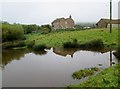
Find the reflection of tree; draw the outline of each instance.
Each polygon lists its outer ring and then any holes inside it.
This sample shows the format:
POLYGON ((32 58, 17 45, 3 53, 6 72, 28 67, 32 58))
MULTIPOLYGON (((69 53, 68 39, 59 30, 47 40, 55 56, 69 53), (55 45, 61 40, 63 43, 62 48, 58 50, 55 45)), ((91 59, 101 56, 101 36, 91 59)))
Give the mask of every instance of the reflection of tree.
POLYGON ((2 53, 2 65, 3 67, 9 63, 13 60, 20 60, 21 57, 24 57, 25 53, 27 53, 27 51, 25 50, 3 50, 2 53))
POLYGON ((2 67, 3 67, 9 63, 13 60, 20 60, 21 57, 24 57, 25 54, 28 53, 32 52, 37 55, 43 55, 47 53, 46 51, 36 51, 24 49, 20 50, 3 50, 2 53, 2 67))

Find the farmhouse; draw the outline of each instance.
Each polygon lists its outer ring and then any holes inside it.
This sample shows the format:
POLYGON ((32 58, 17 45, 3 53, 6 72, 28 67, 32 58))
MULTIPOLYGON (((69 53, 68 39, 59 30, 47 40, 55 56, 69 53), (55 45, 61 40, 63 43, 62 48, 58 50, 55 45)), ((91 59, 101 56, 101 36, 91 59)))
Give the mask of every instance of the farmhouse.
POLYGON ((59 29, 63 29, 74 28, 74 21, 71 16, 70 14, 69 18, 59 18, 55 20, 51 23, 52 25, 52 27, 54 30, 59 29))
MULTIPOLYGON (((102 28, 106 28, 110 26, 110 20, 108 19, 102 19, 104 18, 100 19, 96 25, 98 26, 96 27, 102 28)), ((118 27, 118 24, 120 24, 120 19, 115 19, 117 20, 112 20, 112 25, 113 29, 114 27, 118 27)))
POLYGON ((70 55, 73 59, 73 54, 79 49, 71 49, 73 50, 69 49, 65 49, 57 48, 53 48, 53 52, 56 54, 63 56, 67 57, 65 56, 70 55))

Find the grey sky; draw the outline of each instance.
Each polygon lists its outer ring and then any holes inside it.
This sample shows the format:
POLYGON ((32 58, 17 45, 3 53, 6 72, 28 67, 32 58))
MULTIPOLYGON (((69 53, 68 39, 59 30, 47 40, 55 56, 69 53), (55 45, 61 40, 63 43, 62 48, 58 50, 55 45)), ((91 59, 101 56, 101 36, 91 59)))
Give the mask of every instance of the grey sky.
MULTIPOLYGON (((14 0, 11 1, 15 1, 13 2, 9 2, 6 0, 1 4, 2 10, 2 20, 8 21, 8 22, 12 23, 16 22, 17 23, 32 24, 36 24, 40 25, 45 24, 50 24, 54 19, 62 17, 69 17, 70 13, 72 16, 72 17, 76 23, 79 22, 96 22, 101 18, 109 18, 109 2, 98 2, 101 0, 99 0, 96 2, 93 0, 91 0, 92 2, 85 0, 87 2, 79 2, 72 0, 70 2, 66 2, 63 0, 59 2, 51 1, 51 2, 46 0, 46 2, 37 2, 36 0, 33 2, 32 0, 24 2, 23 1, 19 2, 15 2, 16 1, 14 0)), ((114 0, 113 7, 113 18, 117 19, 118 17, 118 0, 116 1, 114 0)))

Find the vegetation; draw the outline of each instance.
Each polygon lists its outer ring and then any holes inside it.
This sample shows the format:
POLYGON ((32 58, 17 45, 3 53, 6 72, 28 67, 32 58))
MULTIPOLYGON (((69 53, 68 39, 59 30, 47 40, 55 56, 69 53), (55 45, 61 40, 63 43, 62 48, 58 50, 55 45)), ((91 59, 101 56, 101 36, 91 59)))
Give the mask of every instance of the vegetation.
POLYGON ((106 47, 110 47, 108 46, 112 43, 114 43, 114 45, 112 45, 112 48, 117 48, 118 42, 118 29, 113 29, 113 31, 110 35, 109 30, 110 29, 108 29, 104 28, 106 29, 96 29, 77 31, 68 31, 52 32, 47 34, 43 34, 35 33, 31 35, 32 34, 29 34, 25 35, 27 39, 26 42, 31 42, 29 41, 35 40, 35 44, 44 44, 48 47, 63 47, 63 44, 67 42, 73 42, 74 39, 76 39, 78 44, 82 44, 95 40, 99 40, 100 38, 105 46, 106 47))
POLYGON ((94 39, 96 40, 92 40, 87 42, 80 45, 81 48, 104 48, 104 44, 102 40, 100 39, 94 39))
POLYGON ((35 40, 31 41, 27 43, 27 48, 33 48, 33 47, 35 44, 35 40))
POLYGON ((44 50, 46 47, 44 44, 38 44, 40 45, 35 45, 33 46, 33 50, 36 51, 44 50))
POLYGON ((86 77, 90 75, 93 75, 95 71, 99 71, 99 68, 95 67, 94 68, 90 68, 82 70, 77 71, 73 73, 72 77, 75 79, 80 79, 84 77, 86 77))
POLYGON ((66 48, 79 48, 80 46, 81 45, 77 43, 77 39, 74 39, 73 42, 67 42, 63 43, 63 47, 66 48))
POLYGON ((75 39, 74 38, 73 42, 67 42, 63 43, 63 47, 66 48, 88 48, 86 49, 91 48, 104 48, 104 45, 101 39, 93 40, 87 42, 82 44, 76 42, 78 41, 75 39))
POLYGON ((118 42, 118 38, 117 33, 118 35, 118 29, 114 28, 111 34, 109 33, 109 29, 106 28, 102 29, 97 29, 85 30, 67 29, 60 31, 50 31, 52 30, 50 25, 44 25, 40 26, 36 25, 28 25, 14 24, 10 24, 6 22, 4 22, 2 28, 3 31, 2 32, 3 36, 2 34, 3 39, 2 40, 4 45, 6 41, 6 45, 9 42, 8 47, 10 43, 11 48, 12 47, 12 43, 16 43, 13 41, 20 40, 25 40, 25 42, 28 48, 29 48, 31 44, 31 46, 41 44, 41 45, 44 44, 48 47, 60 47, 69 48, 73 47, 74 48, 78 47, 83 48, 99 47, 102 48, 103 46, 108 47, 110 46, 108 45, 112 45, 112 48, 117 48, 118 42), (31 42, 34 40, 36 42, 31 42))
MULTIPOLYGON (((2 36, 0 33, 0 43, 2 40, 3 44, 2 42, 3 49, 4 48, 6 49, 20 47, 18 48, 23 47, 25 47, 27 45, 28 48, 33 48, 33 47, 35 44, 35 40, 27 42, 27 44, 25 44, 24 40, 27 40, 25 36, 25 34, 29 34, 32 35, 30 34, 35 33, 37 32, 41 34, 42 32, 42 34, 46 33, 44 34, 51 32, 51 28, 50 25, 45 25, 39 26, 34 24, 30 25, 25 25, 19 24, 13 23, 15 24, 10 24, 7 22, 2 22, 2 31, 0 30, 2 32, 2 36)), ((36 49, 36 46, 35 47, 36 49)))
POLYGON ((24 32, 22 26, 14 24, 13 25, 9 24, 2 24, 2 41, 4 42, 8 41, 21 40, 24 36, 24 32))
POLYGON ((24 34, 37 33, 46 34, 50 32, 52 31, 50 30, 52 30, 50 25, 44 25, 40 26, 33 24, 29 25, 22 25, 24 30, 24 34))
POLYGON ((118 73, 119 71, 120 64, 115 64, 117 65, 112 66, 109 68, 105 69, 101 72, 98 74, 94 76, 91 76, 88 78, 89 79, 77 85, 71 85, 66 88, 70 89, 73 89, 85 87, 93 87, 91 88, 96 87, 102 88, 105 87, 113 87, 111 88, 117 87, 115 88, 119 87, 119 82, 117 81, 120 81, 120 79, 117 77, 120 77, 120 74, 118 73))
POLYGON ((41 25, 42 29, 41 33, 44 34, 50 33, 52 30, 51 26, 49 25, 42 25, 42 27, 41 25))
POLYGON ((2 48, 5 49, 10 49, 18 47, 20 48, 21 46, 21 48, 26 46, 25 41, 16 41, 12 42, 6 42, 2 44, 2 48))
POLYGON ((32 25, 22 25, 22 26, 24 30, 24 34, 28 34, 33 32, 37 32, 37 31, 42 29, 38 26, 34 24, 32 25))
POLYGON ((115 50, 117 51, 113 53, 119 60, 120 58, 120 45, 117 50, 115 50))
POLYGON ((75 25, 75 29, 81 29, 82 30, 89 29, 93 28, 91 29, 96 28, 96 23, 91 23, 87 22, 89 23, 78 23, 75 25), (89 27, 89 28, 88 29, 88 27, 89 27))

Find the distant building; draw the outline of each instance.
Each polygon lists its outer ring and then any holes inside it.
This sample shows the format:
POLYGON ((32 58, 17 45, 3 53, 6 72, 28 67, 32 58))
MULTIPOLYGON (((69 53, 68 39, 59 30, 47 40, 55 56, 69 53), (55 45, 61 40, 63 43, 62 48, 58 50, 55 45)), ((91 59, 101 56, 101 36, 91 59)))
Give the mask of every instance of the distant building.
MULTIPOLYGON (((100 19, 96 25, 98 26, 96 27, 102 28, 106 28, 110 26, 110 20, 108 19, 102 19, 104 18, 100 19)), ((120 19, 116 19, 118 20, 112 20, 112 25, 113 29, 114 27, 118 27, 118 24, 120 24, 120 19)))
POLYGON ((74 28, 74 21, 71 16, 70 14, 69 18, 59 18, 55 20, 51 23, 52 25, 52 27, 55 31, 57 29, 61 29, 74 28))

